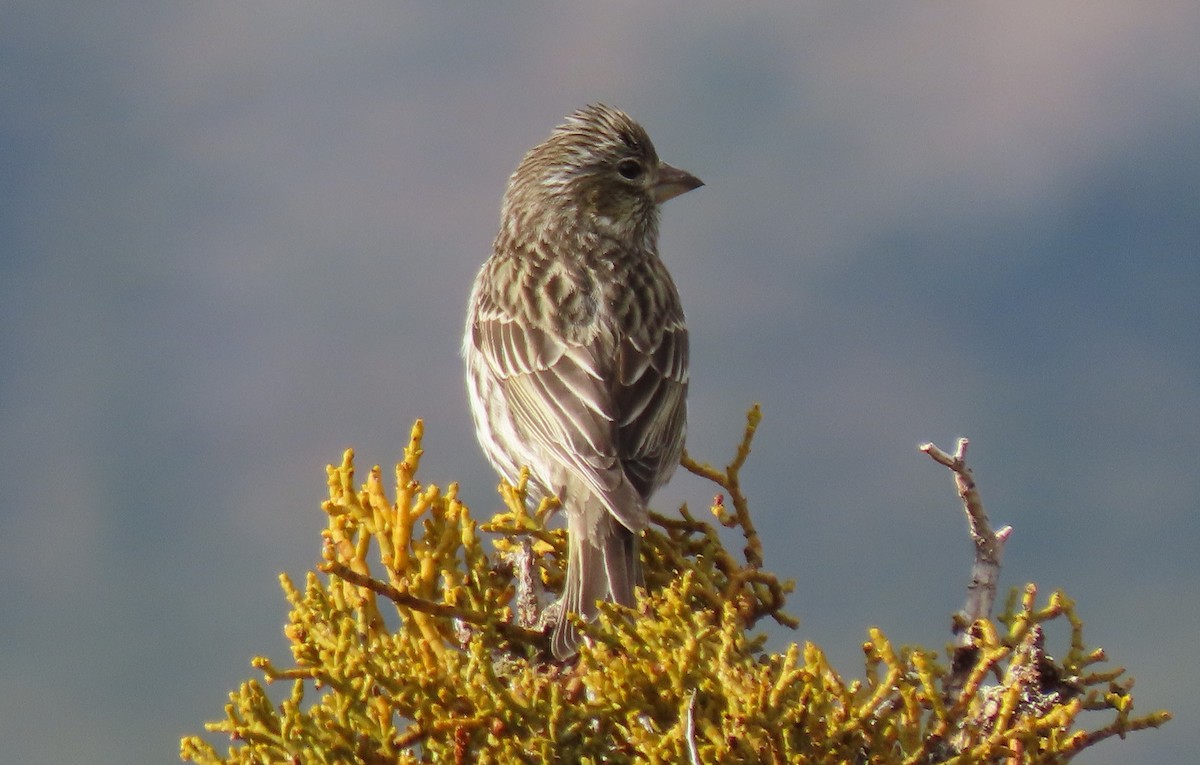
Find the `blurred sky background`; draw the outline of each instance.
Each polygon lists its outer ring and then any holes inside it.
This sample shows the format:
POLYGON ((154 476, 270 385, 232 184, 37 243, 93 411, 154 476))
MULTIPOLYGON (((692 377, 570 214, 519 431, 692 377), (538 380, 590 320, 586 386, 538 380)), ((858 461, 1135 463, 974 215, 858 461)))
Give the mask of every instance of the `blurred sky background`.
MULTIPOLYGON (((916 450, 919 442, 972 438, 972 463, 993 520, 1015 525, 1001 584, 1064 588, 1078 600, 1089 640, 1135 676, 1138 709, 1171 708, 1175 723, 1091 750, 1080 762, 1192 763, 1200 746, 1197 714, 1200 553, 1200 5, 1194 2, 765 4, 611 2, 567 5, 58 2, 11 0, 0 11, 0 698, 0 746, 11 763, 151 763, 176 761, 179 738, 217 717, 256 653, 287 659, 280 570, 300 578, 318 559, 326 465, 354 446, 361 469, 397 460, 414 418, 426 419, 425 481, 458 481, 477 514, 497 508, 496 484, 470 429, 458 352, 469 283, 489 251, 507 174, 570 111, 597 100, 624 108, 647 127, 664 159, 699 175, 708 185, 666 205, 660 247, 684 298, 692 332, 691 453, 718 463, 729 458, 752 401, 766 413, 744 480, 766 543, 766 565, 799 583, 789 603, 801 629, 772 632, 772 647, 813 639, 848 673, 858 674, 865 629, 877 624, 896 641, 942 647, 963 594, 972 552, 949 473, 916 450)), ((711 486, 680 473, 655 504, 706 506, 711 486)))

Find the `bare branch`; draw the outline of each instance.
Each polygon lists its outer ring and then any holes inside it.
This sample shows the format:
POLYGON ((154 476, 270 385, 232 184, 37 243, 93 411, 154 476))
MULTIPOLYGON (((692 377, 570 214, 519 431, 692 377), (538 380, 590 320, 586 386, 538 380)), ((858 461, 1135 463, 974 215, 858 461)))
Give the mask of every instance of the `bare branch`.
POLYGON ((1004 546, 1012 532, 1010 525, 993 532, 972 473, 965 460, 969 442, 967 438, 959 438, 954 455, 949 454, 932 443, 923 444, 919 448, 937 462, 947 467, 953 472, 957 490, 967 517, 970 534, 974 547, 974 558, 967 587, 967 596, 963 609, 953 616, 952 630, 957 636, 957 645, 952 658, 951 667, 945 679, 943 689, 948 700, 959 698, 970 676, 977 659, 976 642, 972 625, 981 620, 990 619, 997 592, 1004 546))
POLYGON ((1009 525, 993 531, 970 469, 965 460, 969 442, 967 438, 959 438, 955 454, 951 455, 930 442, 918 447, 937 462, 953 471, 957 490, 964 507, 975 552, 964 608, 956 615, 954 630, 964 645, 967 640, 968 627, 976 620, 990 618, 995 601, 1005 543, 1013 531, 1009 525))

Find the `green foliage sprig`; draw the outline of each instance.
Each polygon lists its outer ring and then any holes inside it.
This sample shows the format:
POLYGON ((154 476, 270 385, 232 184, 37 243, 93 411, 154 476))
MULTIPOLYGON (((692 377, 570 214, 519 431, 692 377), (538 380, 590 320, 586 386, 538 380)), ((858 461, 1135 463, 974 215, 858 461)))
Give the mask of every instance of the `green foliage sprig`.
POLYGON ((848 681, 830 666, 821 649, 810 642, 770 654, 752 627, 764 616, 794 628, 798 622, 782 609, 793 586, 763 568, 762 548, 739 479, 761 414, 755 406, 733 460, 723 470, 684 457, 684 467, 719 487, 711 509, 716 525, 682 508, 678 516, 654 515, 641 547, 649 593, 634 609, 605 604, 597 621, 581 626, 589 639, 571 666, 549 660, 539 601, 561 587, 566 557, 566 531, 546 527, 554 502, 526 509, 526 476, 516 486, 500 485, 503 510, 481 525, 457 497, 457 490, 418 482, 423 425, 418 421, 395 475, 394 501, 388 498, 378 466, 357 489, 352 451, 329 469, 321 565, 298 588, 286 574, 279 577, 291 609, 285 630, 294 662, 283 668, 260 656, 251 662, 268 683, 291 682, 290 694, 274 702, 257 679, 248 680, 232 693, 223 718, 205 727, 232 740, 224 756, 202 737, 184 737, 180 756, 196 763, 519 763, 523 762, 774 763, 1061 763, 1100 740, 1165 723, 1168 712, 1133 716, 1131 686, 1121 669, 1095 669, 1105 654, 1086 648, 1073 603, 1059 592, 1040 607, 1032 584, 1010 601, 1003 617, 970 624, 969 649, 952 648, 955 673, 939 665, 936 651, 896 647, 876 628, 864 644, 865 676, 848 681), (1072 639, 1062 662, 1045 653, 1043 624, 1066 619, 1072 639), (1109 722, 1091 729, 1077 727, 1083 710, 1108 710, 1109 722), (744 541, 740 556, 723 545, 718 526, 737 531, 744 541))

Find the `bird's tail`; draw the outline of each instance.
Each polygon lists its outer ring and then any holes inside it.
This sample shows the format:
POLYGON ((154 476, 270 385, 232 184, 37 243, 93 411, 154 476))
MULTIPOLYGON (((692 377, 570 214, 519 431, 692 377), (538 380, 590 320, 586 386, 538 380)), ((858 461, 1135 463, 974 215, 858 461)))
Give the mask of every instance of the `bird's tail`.
POLYGON ((589 621, 598 612, 597 601, 608 600, 627 606, 634 605, 634 587, 643 584, 639 553, 639 538, 606 511, 600 510, 597 518, 589 519, 587 512, 568 512, 568 541, 569 553, 565 584, 561 600, 562 612, 552 635, 552 651, 556 659, 564 660, 575 654, 579 640, 578 631, 567 617, 568 612, 576 614, 589 621))

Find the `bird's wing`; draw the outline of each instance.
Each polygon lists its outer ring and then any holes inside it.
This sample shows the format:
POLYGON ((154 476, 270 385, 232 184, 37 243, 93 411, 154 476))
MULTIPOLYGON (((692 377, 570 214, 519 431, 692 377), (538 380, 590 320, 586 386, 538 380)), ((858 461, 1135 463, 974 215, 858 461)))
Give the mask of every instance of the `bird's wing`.
MULTIPOLYGON (((573 342, 548 328, 520 321, 495 303, 483 298, 476 313, 470 336, 473 349, 482 357, 505 400, 507 411, 521 448, 529 461, 540 458, 549 462, 546 475, 539 476, 553 485, 545 487, 552 492, 560 492, 563 474, 577 478, 624 523, 638 521, 626 514, 630 490, 621 467, 617 431, 618 409, 611 387, 611 361, 606 365, 598 352, 598 338, 573 342)), ((645 525, 643 518, 634 528, 645 525)), ((538 465, 530 464, 536 475, 538 465)))
POLYGON ((622 328, 600 318, 586 331, 559 331, 550 323, 518 320, 515 308, 507 305, 502 294, 483 289, 476 293, 468 342, 486 365, 499 390, 526 461, 546 460, 551 463, 541 477, 550 492, 560 492, 564 474, 581 481, 627 529, 640 530, 646 523, 645 501, 672 473, 682 453, 686 415, 688 340, 683 317, 673 290, 666 301, 654 301, 657 309, 622 328))
POLYGON ((656 321, 648 322, 641 330, 624 338, 618 348, 617 367, 616 408, 619 413, 618 426, 619 450, 627 477, 641 495, 647 498, 668 479, 678 464, 683 449, 686 424, 686 395, 688 383, 688 336, 682 313, 676 309, 656 321))

